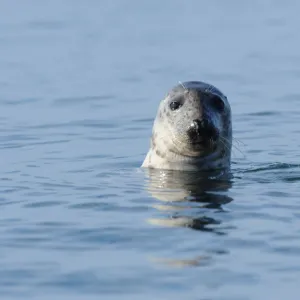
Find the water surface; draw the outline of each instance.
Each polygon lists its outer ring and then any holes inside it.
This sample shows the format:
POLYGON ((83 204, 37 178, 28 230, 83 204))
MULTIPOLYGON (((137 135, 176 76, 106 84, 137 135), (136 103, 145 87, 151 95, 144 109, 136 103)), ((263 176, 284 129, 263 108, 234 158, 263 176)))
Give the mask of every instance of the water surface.
POLYGON ((0 289, 1 299, 231 299, 298 299, 300 278, 300 243, 299 239, 300 197, 299 138, 300 90, 299 2, 263 1, 163 1, 26 1, 2 1, 0 12, 0 201, 1 206, 0 225, 0 289), (232 178, 184 176, 177 176, 171 173, 147 172, 139 168, 148 150, 152 124, 159 102, 173 85, 185 80, 202 80, 214 84, 227 95, 232 107, 234 136, 232 178))

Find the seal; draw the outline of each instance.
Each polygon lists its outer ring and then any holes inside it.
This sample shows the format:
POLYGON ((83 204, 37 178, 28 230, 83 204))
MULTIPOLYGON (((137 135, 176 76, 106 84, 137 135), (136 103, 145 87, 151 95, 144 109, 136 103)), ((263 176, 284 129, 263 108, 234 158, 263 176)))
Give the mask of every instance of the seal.
POLYGON ((232 131, 231 108, 226 96, 221 91, 211 84, 199 81, 189 81, 178 84, 169 91, 164 99, 160 102, 156 117, 153 124, 150 148, 141 167, 148 168, 190 171, 205 171, 210 170, 225 169, 230 167, 232 140, 232 131))

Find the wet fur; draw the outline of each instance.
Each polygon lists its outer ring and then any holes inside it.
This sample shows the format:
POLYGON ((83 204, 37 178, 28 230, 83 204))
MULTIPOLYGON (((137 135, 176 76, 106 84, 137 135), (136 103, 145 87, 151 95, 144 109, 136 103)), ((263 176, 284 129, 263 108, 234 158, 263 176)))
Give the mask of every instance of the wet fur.
POLYGON ((226 97, 216 88, 212 85, 201 82, 186 82, 175 86, 160 103, 153 126, 150 148, 144 161, 141 167, 164 169, 192 171, 207 170, 226 168, 230 167, 232 137, 231 118, 231 109, 226 97), (219 138, 213 147, 196 151, 192 148, 186 132, 189 125, 193 119, 202 118, 204 115, 210 118, 219 132, 219 138), (210 106, 210 96, 216 95, 222 99, 225 105, 224 113, 219 113, 210 106), (177 97, 184 97, 184 105, 176 112, 170 110, 169 105, 170 101, 177 97))

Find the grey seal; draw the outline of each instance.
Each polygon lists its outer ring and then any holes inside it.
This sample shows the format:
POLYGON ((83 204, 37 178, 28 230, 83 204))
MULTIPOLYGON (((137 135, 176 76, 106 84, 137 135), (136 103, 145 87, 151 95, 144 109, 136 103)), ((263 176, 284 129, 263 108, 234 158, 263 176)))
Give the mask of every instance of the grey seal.
POLYGON ((156 117, 153 124, 150 148, 141 167, 148 168, 190 171, 202 171, 229 168, 230 166, 232 142, 232 131, 231 108, 226 96, 221 91, 211 84, 199 81, 187 81, 174 86, 167 94, 165 98, 160 102, 156 117))

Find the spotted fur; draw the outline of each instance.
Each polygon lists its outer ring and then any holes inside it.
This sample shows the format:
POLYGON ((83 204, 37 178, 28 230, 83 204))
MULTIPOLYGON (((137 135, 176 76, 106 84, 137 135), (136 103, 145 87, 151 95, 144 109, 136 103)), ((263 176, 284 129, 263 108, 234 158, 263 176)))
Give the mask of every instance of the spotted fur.
POLYGON ((153 126, 150 148, 144 161, 141 167, 180 170, 208 170, 220 168, 228 168, 230 165, 232 137, 231 108, 226 96, 222 92, 212 85, 203 82, 195 81, 181 83, 172 88, 164 99, 160 102, 157 114, 153 126), (202 119, 207 117, 219 133, 218 140, 206 147, 195 147, 191 143, 187 133, 188 128, 194 119, 202 119), (216 110, 212 105, 213 97, 218 97, 224 102, 224 109, 221 111, 216 110), (183 103, 182 107, 175 111, 170 110, 170 102, 177 100, 183 103))

